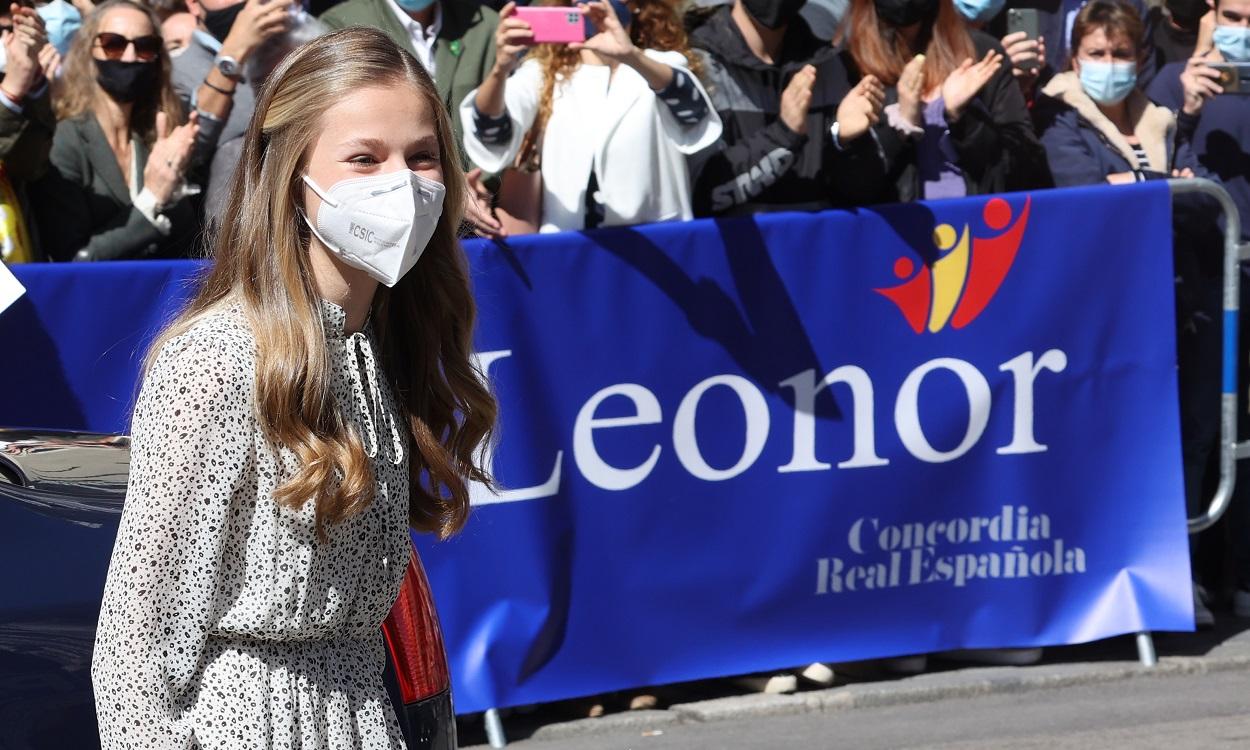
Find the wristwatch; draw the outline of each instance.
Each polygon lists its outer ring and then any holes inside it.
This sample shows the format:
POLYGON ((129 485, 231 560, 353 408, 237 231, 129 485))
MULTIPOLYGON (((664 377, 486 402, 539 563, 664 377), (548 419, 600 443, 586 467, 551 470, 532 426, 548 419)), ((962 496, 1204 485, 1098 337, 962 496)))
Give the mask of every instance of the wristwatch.
POLYGON ((241 67, 237 61, 232 57, 224 55, 219 55, 214 58, 214 63, 219 72, 226 77, 237 81, 242 78, 241 71, 241 67))

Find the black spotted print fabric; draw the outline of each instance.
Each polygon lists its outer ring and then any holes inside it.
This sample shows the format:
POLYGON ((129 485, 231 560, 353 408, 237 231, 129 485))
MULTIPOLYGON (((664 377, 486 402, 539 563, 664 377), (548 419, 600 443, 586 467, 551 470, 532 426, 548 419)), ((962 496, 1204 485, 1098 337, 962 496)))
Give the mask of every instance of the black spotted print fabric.
POLYGON ((330 528, 327 543, 316 540, 313 502, 296 509, 276 504, 272 494, 299 465, 292 452, 265 439, 254 416, 255 342, 244 317, 235 309, 208 315, 163 347, 145 378, 133 417, 130 482, 105 588, 91 669, 103 750, 340 750, 398 750, 405 745, 382 681, 385 654, 380 628, 398 594, 409 557, 407 442, 391 391, 375 362, 372 329, 344 336, 344 310, 324 301, 320 305, 331 361, 332 404, 359 434, 372 461, 377 489, 372 503, 363 513, 330 528))

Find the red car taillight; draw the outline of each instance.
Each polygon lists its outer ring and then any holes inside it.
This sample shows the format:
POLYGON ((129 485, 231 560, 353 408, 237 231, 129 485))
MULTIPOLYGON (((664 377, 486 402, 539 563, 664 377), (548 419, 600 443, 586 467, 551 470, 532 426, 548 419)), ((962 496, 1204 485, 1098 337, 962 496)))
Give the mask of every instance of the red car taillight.
POLYGON ((450 682, 442 634, 428 582, 419 559, 414 548, 411 556, 399 597, 383 626, 383 633, 394 664, 401 697, 404 704, 410 704, 439 693, 449 688, 450 682))

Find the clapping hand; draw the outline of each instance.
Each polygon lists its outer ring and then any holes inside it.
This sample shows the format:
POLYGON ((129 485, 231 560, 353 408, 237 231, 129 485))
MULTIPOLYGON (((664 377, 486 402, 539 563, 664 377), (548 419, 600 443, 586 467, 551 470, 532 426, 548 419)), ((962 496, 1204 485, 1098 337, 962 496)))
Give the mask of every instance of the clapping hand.
POLYGON ((54 46, 50 44, 46 44, 37 57, 44 79, 50 81, 54 80, 59 74, 61 68, 62 60, 61 56, 54 46))
POLYGON ((811 65, 804 65, 791 79, 782 93, 780 103, 780 119, 790 130, 798 134, 805 134, 807 130, 807 119, 816 78, 816 69, 811 65))
POLYGON ((44 49, 49 46, 44 22, 34 9, 12 4, 10 9, 14 31, 5 35, 3 39, 7 61, 3 81, 0 87, 6 97, 19 102, 37 88, 40 81, 44 79, 44 70, 40 63, 40 56, 44 49))
POLYGON ((193 111, 185 124, 171 129, 167 115, 161 111, 156 114, 156 140, 150 151, 144 171, 144 186, 156 197, 158 204, 164 205, 169 203, 175 191, 181 183, 198 134, 198 114, 193 111))
POLYGON ((839 129, 838 138, 842 143, 849 143, 864 134, 879 121, 884 104, 885 91, 879 80, 875 76, 867 75, 843 98, 838 107, 836 115, 839 129))
POLYGON ((917 54, 909 61, 900 74, 897 86, 899 113, 907 122, 916 127, 923 127, 923 88, 925 55, 917 54))
POLYGON ((949 122, 957 121, 962 115, 967 105, 998 72, 1004 59, 1003 54, 991 49, 979 63, 967 59, 949 75, 942 85, 941 92, 945 105, 946 115, 949 122))

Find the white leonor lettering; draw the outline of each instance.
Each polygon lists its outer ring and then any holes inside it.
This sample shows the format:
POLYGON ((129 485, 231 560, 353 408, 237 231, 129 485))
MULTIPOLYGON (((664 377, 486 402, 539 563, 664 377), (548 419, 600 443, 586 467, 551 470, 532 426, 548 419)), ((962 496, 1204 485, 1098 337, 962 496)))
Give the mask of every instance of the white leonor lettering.
POLYGON ((681 463, 693 476, 709 481, 723 481, 737 476, 750 468, 762 453, 768 436, 770 419, 767 404, 762 394, 751 382, 737 375, 719 375, 704 380, 689 391, 680 404, 675 418, 673 434, 674 448, 681 463), (746 433, 743 451, 738 461, 731 467, 721 470, 716 469, 707 464, 699 448, 695 431, 695 419, 700 399, 710 388, 723 385, 734 391, 741 403, 746 419, 746 433))
POLYGON ((1015 392, 1013 422, 1012 443, 996 450, 999 455, 1011 455, 1046 452, 1047 446, 1037 442, 1034 436, 1034 389, 1037 376, 1044 369, 1054 373, 1062 372, 1067 366, 1067 355, 1060 350, 1052 349, 1045 352, 1034 365, 1033 352, 1026 352, 999 366, 999 371, 1012 372, 1015 392))
MULTIPOLYGON (((746 472, 760 459, 770 435, 771 415, 768 402, 756 384, 736 374, 717 374, 700 381, 683 396, 673 417, 672 436, 674 452, 682 467, 693 477, 706 481, 725 481, 746 472), (745 417, 742 453, 732 466, 717 469, 708 463, 699 444, 695 418, 705 393, 719 385, 730 389, 738 399, 745 417)), ((992 392, 988 380, 974 364, 956 358, 937 358, 920 364, 906 376, 894 400, 894 427, 904 449, 916 459, 930 463, 952 462, 970 452, 983 437, 990 419, 992 392), (920 422, 921 389, 927 376, 940 369, 957 376, 969 405, 968 418, 960 444, 949 450, 940 450, 931 443, 920 422)), ((839 470, 885 466, 891 462, 876 451, 875 386, 868 372, 855 365, 841 365, 817 380, 815 369, 804 370, 778 383, 794 393, 791 454, 788 461, 775 469, 781 473, 828 471, 834 467, 817 457, 815 403, 820 393, 836 384, 845 384, 850 393, 851 456, 835 464, 839 470)), ((632 468, 612 465, 602 457, 595 443, 595 431, 659 424, 663 421, 663 408, 654 392, 637 383, 619 383, 602 388, 581 406, 572 426, 573 459, 580 473, 595 486, 612 491, 627 490, 645 481, 654 471, 663 453, 659 443, 650 445, 646 459, 632 468), (630 399, 634 411, 624 416, 602 417, 597 414, 604 401, 613 397, 630 399)), ((1027 351, 998 366, 998 371, 1011 374, 1014 388, 1011 443, 995 450, 998 455, 1029 454, 1049 450, 1035 435, 1036 381, 1043 370, 1058 373, 1067 369, 1068 357, 1062 350, 1050 349, 1037 358, 1027 351)), ((562 481, 563 450, 556 450, 552 466, 543 483, 494 493, 476 483, 471 486, 471 502, 476 505, 538 499, 557 495, 562 481)), ((967 534, 974 539, 983 533, 993 535, 986 520, 986 529, 960 526, 926 529, 926 535, 967 534)), ((511 356, 513 350, 496 350, 476 354, 477 367, 486 374, 494 363, 511 356)), ((876 519, 856 525, 852 547, 859 551, 865 524, 878 531, 876 519)), ((483 449, 482 464, 493 473, 493 445, 483 449)), ((888 531, 890 541, 909 530, 888 531)), ((908 546, 904 535, 898 543, 908 546)))
POLYGON ((851 365, 845 365, 832 370, 817 384, 814 369, 806 370, 780 383, 794 391, 793 453, 789 462, 777 469, 782 473, 825 470, 831 469, 830 464, 817 459, 815 455, 815 399, 821 391, 836 383, 844 383, 850 387, 853 413, 853 452, 850 458, 837 464, 838 468, 861 468, 887 465, 889 461, 878 456, 875 449, 874 403, 873 386, 868 374, 861 368, 851 365))
POLYGON ((916 458, 931 463, 942 463, 952 461, 964 455, 976 445, 988 424, 991 402, 991 392, 985 377, 971 363, 953 358, 938 358, 927 362, 913 370, 907 377, 901 387, 896 401, 895 416, 896 429, 905 448, 916 458), (919 419, 919 391, 924 378, 930 373, 939 369, 945 369, 955 374, 963 384, 969 403, 969 416, 964 438, 953 450, 941 451, 934 448, 925 435, 919 419))
POLYGON ((601 457, 594 443, 594 430, 608 429, 660 423, 662 417, 660 404, 653 393, 641 385, 627 383, 610 386, 597 392, 583 406, 576 417, 573 433, 573 455, 579 470, 591 483, 603 489, 618 491, 632 488, 647 478, 657 463, 661 452, 661 446, 655 445, 648 458, 636 467, 625 469, 612 466, 601 457), (604 400, 616 396, 628 398, 636 409, 632 416, 603 418, 594 415, 604 400))
MULTIPOLYGON (((541 484, 524 488, 508 489, 493 492, 480 482, 471 482, 470 487, 470 504, 475 505, 482 505, 533 500, 557 495, 561 479, 563 451, 557 451, 552 469, 546 481, 541 484)), ((489 376, 490 364, 512 355, 511 349, 476 353, 474 357, 478 371, 489 376)), ((493 474, 493 446, 483 446, 481 463, 492 476, 493 474)))

